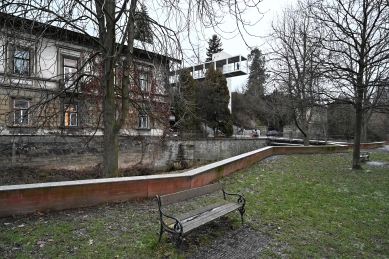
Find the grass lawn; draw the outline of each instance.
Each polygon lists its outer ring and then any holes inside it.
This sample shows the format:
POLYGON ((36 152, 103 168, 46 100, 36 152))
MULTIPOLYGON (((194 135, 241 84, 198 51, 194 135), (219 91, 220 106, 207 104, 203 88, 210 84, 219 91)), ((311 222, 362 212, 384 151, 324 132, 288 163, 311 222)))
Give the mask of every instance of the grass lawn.
MULTIPOLYGON (((246 206, 245 223, 253 228, 266 234, 272 239, 270 246, 263 251, 261 258, 359 258, 389 258, 389 153, 376 153, 372 151, 370 159, 374 161, 380 161, 387 164, 383 166, 363 164, 364 170, 356 171, 351 170, 351 154, 315 155, 295 155, 271 157, 220 180, 228 191, 242 193, 246 198, 246 206)), ((44 213, 26 216, 21 215, 12 217, 0 218, 0 254, 6 258, 183 258, 185 254, 164 238, 158 245, 158 227, 157 202, 153 199, 119 204, 107 204, 91 208, 44 213)), ((240 215, 237 213, 229 215, 228 220, 239 229, 240 215)), ((207 233, 211 238, 202 238, 204 245, 212 238, 219 238, 223 236, 222 230, 217 237, 207 233)))

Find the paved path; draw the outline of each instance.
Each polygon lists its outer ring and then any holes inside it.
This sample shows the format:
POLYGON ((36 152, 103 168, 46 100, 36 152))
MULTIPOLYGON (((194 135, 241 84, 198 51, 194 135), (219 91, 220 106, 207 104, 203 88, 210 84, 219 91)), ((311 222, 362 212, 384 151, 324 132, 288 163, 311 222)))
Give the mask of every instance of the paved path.
POLYGON ((263 251, 268 247, 270 238, 262 233, 249 227, 245 226, 230 231, 223 236, 213 239, 210 244, 200 248, 198 251, 186 257, 188 259, 202 259, 206 258, 219 259, 249 259, 260 258, 263 251))

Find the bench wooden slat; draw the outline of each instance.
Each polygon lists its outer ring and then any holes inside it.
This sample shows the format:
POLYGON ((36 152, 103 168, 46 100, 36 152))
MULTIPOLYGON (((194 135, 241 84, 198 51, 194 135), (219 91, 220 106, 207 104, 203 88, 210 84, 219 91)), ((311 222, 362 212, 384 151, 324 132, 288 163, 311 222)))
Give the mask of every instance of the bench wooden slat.
POLYGON ((167 205, 178 202, 186 200, 192 198, 200 196, 214 192, 222 189, 222 187, 221 183, 216 183, 214 184, 213 184, 192 189, 165 195, 161 196, 160 195, 161 204, 163 205, 167 205))
MULTIPOLYGON (((175 217, 181 221, 186 219, 213 209, 221 206, 229 202, 225 200, 224 200, 216 203, 205 206, 205 207, 190 211, 180 215, 176 216, 175 217)), ((169 218, 165 220, 165 224, 168 225, 172 225, 170 224, 175 223, 175 220, 169 218)))
POLYGON ((183 226, 183 233, 186 233, 194 229, 211 221, 220 217, 241 207, 241 205, 234 203, 228 203, 221 206, 205 212, 193 218, 188 218, 184 220, 181 221, 181 222, 183 226))

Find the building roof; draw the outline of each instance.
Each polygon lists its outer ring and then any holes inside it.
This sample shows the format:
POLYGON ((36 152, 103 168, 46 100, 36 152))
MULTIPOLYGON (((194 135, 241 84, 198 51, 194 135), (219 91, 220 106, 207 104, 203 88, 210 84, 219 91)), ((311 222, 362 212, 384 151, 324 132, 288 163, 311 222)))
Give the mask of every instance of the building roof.
MULTIPOLYGON (((74 44, 79 45, 95 48, 99 48, 99 41, 98 37, 93 36, 52 25, 25 18, 20 17, 9 14, 0 11, 0 23, 4 29, 10 29, 8 28, 16 29, 20 32, 24 32, 33 35, 38 35, 44 37, 74 44)), ((181 64, 181 60, 163 55, 144 49, 133 47, 134 53, 137 58, 146 59, 155 58, 168 61, 173 61, 181 64)), ((142 44, 137 44, 138 46, 142 46, 142 44)))

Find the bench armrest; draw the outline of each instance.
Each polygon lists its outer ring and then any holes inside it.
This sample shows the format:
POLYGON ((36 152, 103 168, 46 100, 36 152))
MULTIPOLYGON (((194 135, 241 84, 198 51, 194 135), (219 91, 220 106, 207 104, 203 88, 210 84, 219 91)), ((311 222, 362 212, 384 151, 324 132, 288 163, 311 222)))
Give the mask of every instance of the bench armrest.
POLYGON ((157 194, 156 196, 157 200, 159 209, 160 220, 161 228, 168 232, 181 235, 183 233, 183 229, 182 224, 179 219, 173 216, 167 214, 162 210, 162 206, 160 198, 157 194), (174 224, 172 228, 167 225, 166 224, 163 219, 165 218, 168 218, 173 220, 172 224, 174 224))
POLYGON ((243 209, 244 208, 246 201, 243 195, 236 193, 229 193, 227 192, 223 189, 222 188, 224 198, 226 201, 226 195, 235 196, 237 196, 238 197, 237 202, 238 204, 242 204, 243 209))

